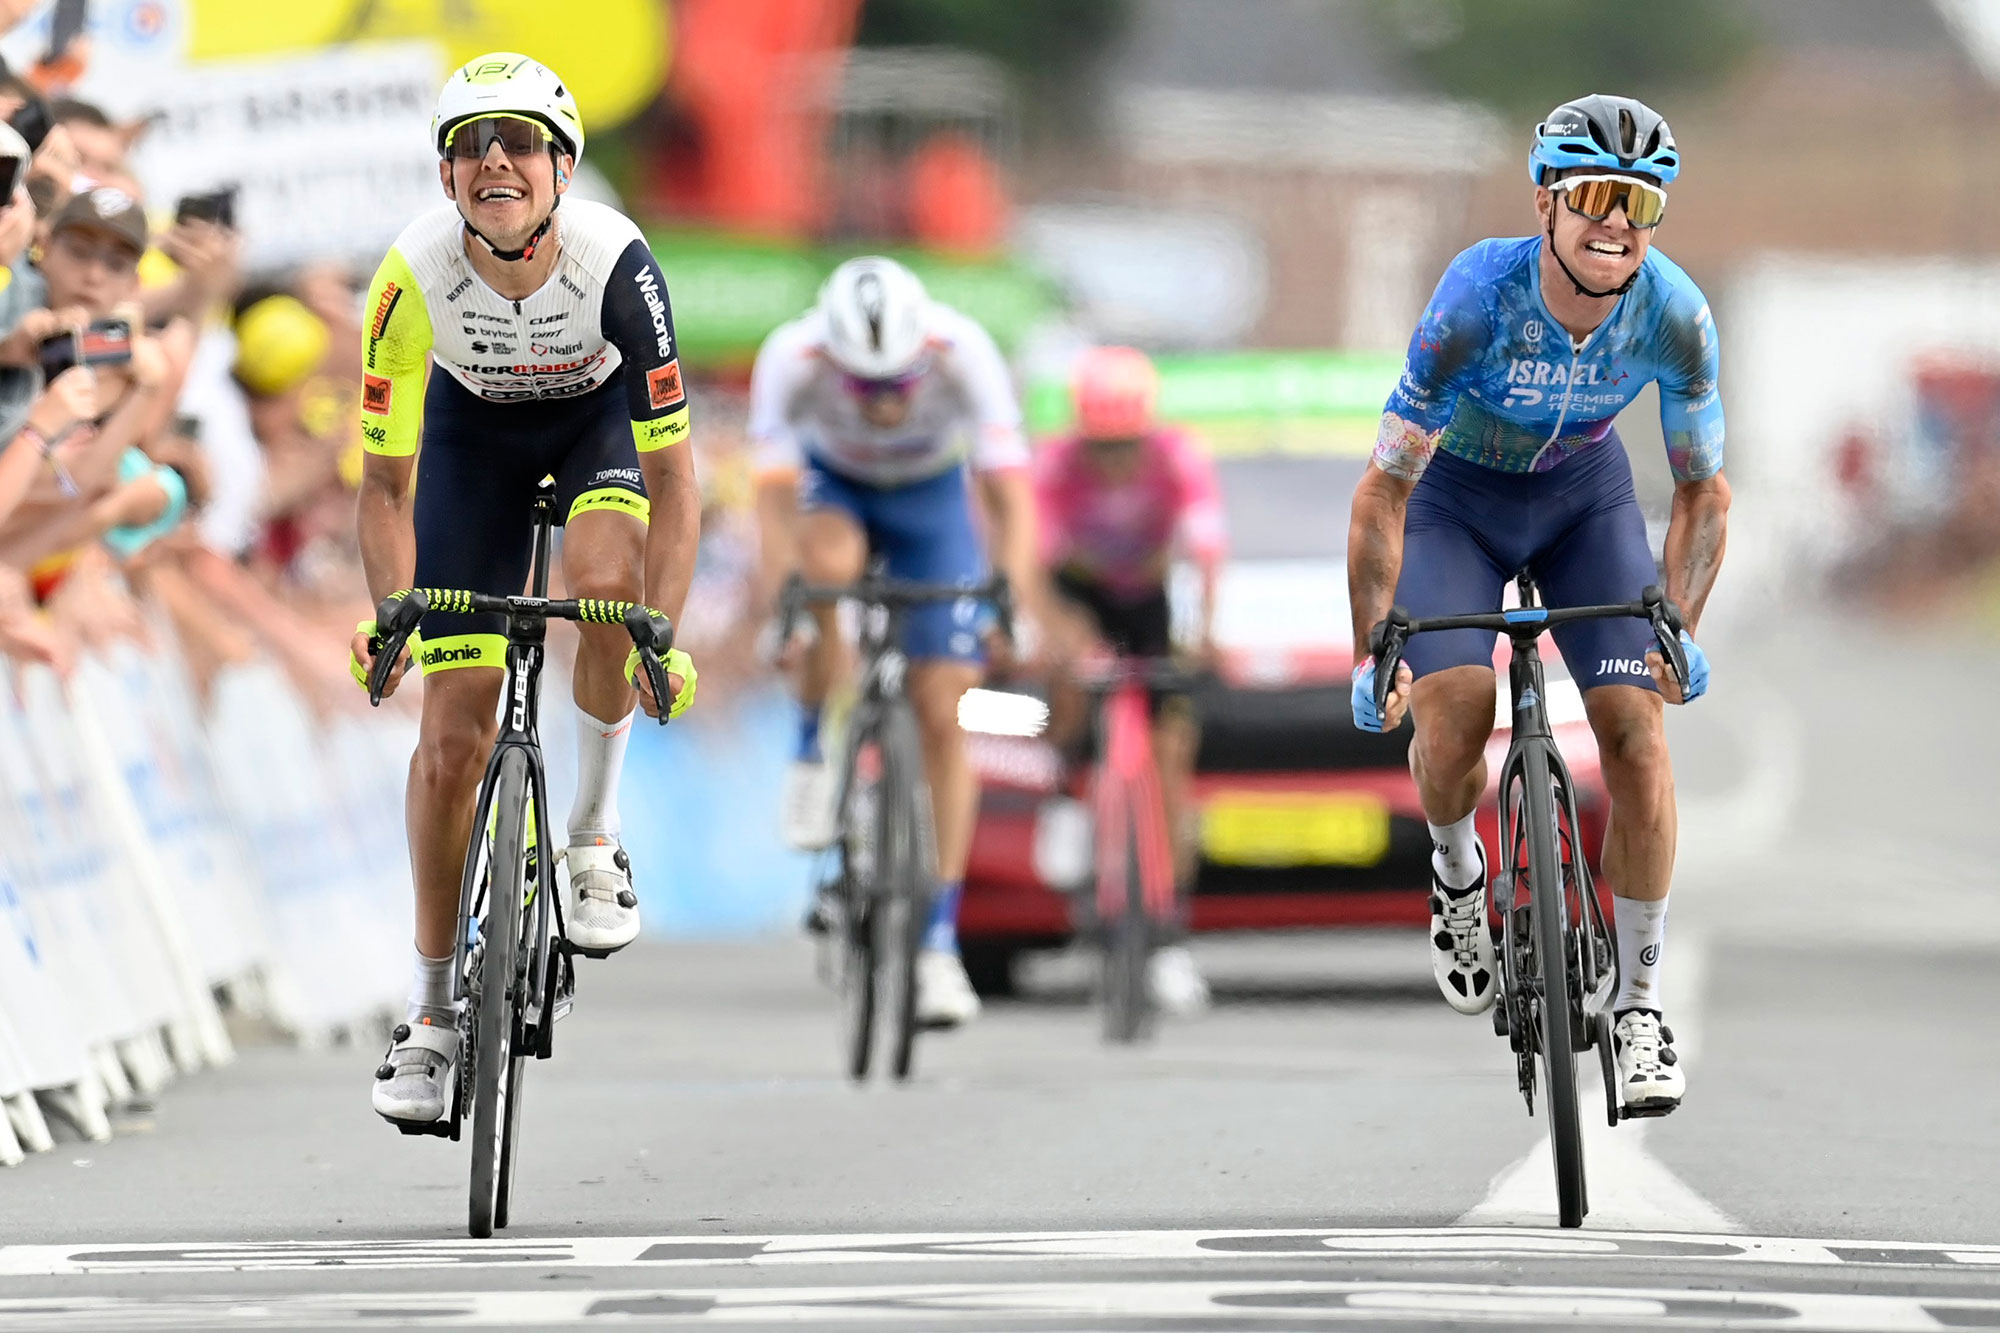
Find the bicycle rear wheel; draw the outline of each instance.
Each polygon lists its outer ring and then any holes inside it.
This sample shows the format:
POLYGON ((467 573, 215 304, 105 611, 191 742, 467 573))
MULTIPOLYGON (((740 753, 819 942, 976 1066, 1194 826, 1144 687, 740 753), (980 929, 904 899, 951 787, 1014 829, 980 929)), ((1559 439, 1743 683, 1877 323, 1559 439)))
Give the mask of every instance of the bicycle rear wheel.
POLYGON ((1566 897, 1557 840, 1557 820, 1549 757, 1539 746, 1530 745, 1523 756, 1521 808, 1529 854, 1530 891, 1535 930, 1536 967, 1541 985, 1535 1032, 1548 1087, 1547 1104, 1561 1227, 1579 1227, 1587 1209, 1582 1133, 1576 1071, 1566 897))
MULTIPOLYGON (((521 1063, 515 1054, 516 1010, 523 997, 518 971, 525 892, 530 789, 527 757, 511 747, 501 755, 490 798, 491 836, 486 914, 480 925, 480 961, 473 1027, 473 1123, 469 1230, 474 1237, 490 1237, 496 1225, 505 1224, 518 1118, 511 1104, 521 1063)), ((485 836, 487 811, 481 811, 476 836, 485 836)))
POLYGON ((882 992, 891 1023, 890 1071, 897 1080, 907 1079, 911 1071, 918 1028, 916 966, 933 896, 935 841, 929 797, 914 716, 907 708, 893 705, 885 710, 881 735, 883 768, 881 811, 882 891, 875 903, 877 961, 882 969, 882 992))

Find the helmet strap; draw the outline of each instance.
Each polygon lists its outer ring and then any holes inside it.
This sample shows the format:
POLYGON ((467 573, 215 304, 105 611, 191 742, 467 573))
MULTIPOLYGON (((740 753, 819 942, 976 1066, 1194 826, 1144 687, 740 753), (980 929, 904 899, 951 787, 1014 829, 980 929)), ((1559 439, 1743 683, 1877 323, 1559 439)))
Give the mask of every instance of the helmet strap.
POLYGON ((496 259, 507 262, 531 261, 540 243, 546 236, 552 226, 555 209, 560 203, 559 195, 555 206, 530 236, 522 248, 514 250, 502 250, 461 215, 461 221, 466 231, 479 240, 496 259))
POLYGON ((1624 282, 1615 288, 1604 291, 1596 291, 1585 286, 1567 266, 1554 242, 1553 233, 1554 208, 1560 205, 1560 200, 1552 198, 1545 232, 1547 249, 1565 275, 1572 283, 1577 294, 1595 299, 1605 299, 1620 296, 1628 292, 1635 283, 1639 270, 1637 266, 1624 282))

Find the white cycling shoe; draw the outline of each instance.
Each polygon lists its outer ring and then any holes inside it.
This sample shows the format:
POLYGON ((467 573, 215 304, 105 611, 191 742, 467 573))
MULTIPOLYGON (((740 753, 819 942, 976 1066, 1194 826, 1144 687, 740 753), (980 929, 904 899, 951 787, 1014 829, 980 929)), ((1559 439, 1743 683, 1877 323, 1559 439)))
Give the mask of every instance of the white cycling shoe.
POLYGON ((969 1022, 979 1014, 982 1006, 958 955, 954 951, 925 949, 919 952, 916 961, 916 1015, 919 1025, 928 1029, 952 1029, 969 1022))
POLYGON ((797 850, 816 851, 831 845, 837 834, 837 813, 835 809, 834 777, 830 765, 823 761, 794 760, 788 769, 783 800, 782 831, 786 843, 797 850))
POLYGON ((459 1029, 451 1015, 441 1014, 399 1024, 392 1030, 390 1048, 376 1071, 371 1100, 374 1111, 389 1120, 412 1123, 432 1123, 444 1117, 452 1084, 450 1074, 459 1052, 459 1029))
POLYGON ((1456 894, 1447 891, 1434 868, 1431 895, 1431 953, 1434 977, 1443 996, 1454 1009, 1463 1014, 1479 1014, 1491 1008, 1497 995, 1498 970, 1497 960, 1487 920, 1487 872, 1483 845, 1479 851, 1481 867, 1480 878, 1472 889, 1456 894))
POLYGON ((1614 1027, 1614 1042, 1621 1098, 1627 1112, 1636 1115, 1664 1115, 1677 1108, 1685 1092, 1685 1076, 1679 1068, 1671 1031, 1662 1022, 1660 1016, 1649 1010, 1635 1009, 1620 1014, 1614 1027))
POLYGON ((1155 1006, 1164 1013, 1176 1016, 1191 1016, 1207 1009, 1211 1001, 1210 990, 1191 953, 1184 945, 1170 945, 1156 949, 1149 959, 1147 973, 1148 993, 1155 1006))
POLYGON ((561 853, 568 869, 564 921, 566 939, 578 951, 589 957, 605 957, 631 943, 639 934, 640 920, 626 852, 615 842, 600 836, 583 843, 572 843, 561 853))

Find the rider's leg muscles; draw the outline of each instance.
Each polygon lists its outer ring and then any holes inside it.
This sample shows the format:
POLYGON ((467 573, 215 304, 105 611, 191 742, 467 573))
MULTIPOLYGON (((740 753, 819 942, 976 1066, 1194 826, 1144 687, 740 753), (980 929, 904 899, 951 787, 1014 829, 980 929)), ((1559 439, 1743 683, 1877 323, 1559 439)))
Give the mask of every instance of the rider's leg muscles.
POLYGON ((482 666, 458 669, 432 669, 424 680, 419 741, 412 758, 406 797, 406 821, 416 902, 415 942, 418 952, 429 959, 448 958, 454 949, 465 854, 470 841, 477 789, 497 732, 496 711, 503 680, 501 671, 482 666))
MULTIPOLYGON (((615 840, 621 828, 617 810, 618 783, 636 709, 636 695, 623 670, 632 642, 621 625, 579 624, 580 640, 573 677, 573 699, 578 712, 578 787, 569 818, 570 843, 575 844, 580 836, 597 835, 615 840)), ((567 523, 563 546, 563 574, 568 596, 634 602, 643 597, 643 564, 646 527, 643 518, 624 509, 604 508, 578 513, 567 523)))
POLYGON ((1198 859, 1198 840, 1193 819, 1193 778, 1200 728, 1189 699, 1177 695, 1163 699, 1152 728, 1153 747, 1173 857, 1176 886, 1184 895, 1194 880, 1198 859))
MULTIPOLYGON (((1669 890, 1677 833, 1672 774, 1663 728, 1663 704, 1642 661, 1653 640, 1649 626, 1636 619, 1578 621, 1553 631, 1562 656, 1581 691, 1596 740, 1611 807, 1601 864, 1615 896, 1622 984, 1615 1008, 1660 1008, 1659 973, 1666 898, 1669 890)), ((1571 480, 1563 492, 1577 513, 1538 563, 1538 576, 1548 604, 1556 606, 1629 602, 1658 577, 1624 451, 1615 438, 1579 456, 1560 471, 1571 480)))
MULTIPOLYGON (((800 573, 808 584, 843 585, 857 581, 865 571, 869 548, 866 533, 857 517, 843 508, 823 507, 801 514, 798 531, 800 573)), ((829 693, 844 674, 846 649, 838 630, 836 606, 822 605, 812 608, 819 634, 803 661, 799 683, 799 700, 805 717, 814 722, 829 693)))
POLYGON ((1589 690, 1584 701, 1598 744, 1601 768, 1611 802, 1601 863, 1613 892, 1619 946, 1621 983, 1614 1009, 1662 1009, 1660 970, 1667 900, 1677 839, 1677 815, 1670 759, 1664 735, 1662 699, 1650 688, 1610 684, 1589 690))
POLYGON ((978 800, 978 783, 958 720, 959 700, 979 680, 980 668, 976 663, 936 658, 911 664, 908 695, 917 718, 932 803, 937 855, 936 875, 940 891, 929 947, 956 949, 955 929, 957 893, 963 883, 978 800))
POLYGON ((1433 837, 1446 845, 1440 855, 1456 862, 1472 852, 1469 844, 1461 845, 1462 836, 1471 837, 1470 820, 1489 779, 1484 753, 1495 721, 1496 677, 1491 667, 1465 665, 1448 667, 1422 676, 1412 686, 1411 708, 1416 734, 1410 752, 1410 764, 1433 837))

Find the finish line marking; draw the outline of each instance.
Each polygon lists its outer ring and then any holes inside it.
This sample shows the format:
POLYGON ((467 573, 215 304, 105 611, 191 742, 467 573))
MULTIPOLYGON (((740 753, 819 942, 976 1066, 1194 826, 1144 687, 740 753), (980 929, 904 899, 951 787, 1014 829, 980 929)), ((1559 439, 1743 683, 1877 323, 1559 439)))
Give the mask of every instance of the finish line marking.
POLYGON ((1408 1259, 1425 1258, 1656 1261, 1690 1263, 2000 1270, 2000 1246, 1929 1242, 1820 1240, 1678 1232, 1632 1232, 1455 1226, 1411 1229, 1300 1229, 676 1237, 247 1243, 153 1243, 133 1245, 17 1245, 0 1247, 0 1278, 251 1272, 345 1269, 757 1267, 986 1261, 1103 1262, 1408 1259))
POLYGON ((127 1296, 0 1300, 0 1322, 31 1319, 38 1328, 138 1329, 294 1326, 367 1322, 400 1327, 525 1325, 541 1328, 630 1320, 769 1325, 804 1321, 876 1326, 922 1321, 923 1325, 1061 1320, 1064 1327, 1128 1327, 1134 1318, 1193 1322, 1212 1328, 1216 1322, 1361 1323, 1463 1319, 1534 1328, 1659 1324, 1684 1328, 1765 1325, 1838 1333, 1992 1327, 2000 1323, 2000 1300, 1845 1293, 1734 1292, 1430 1282, 1310 1281, 1167 1281, 1143 1282, 897 1285, 846 1287, 525 1291, 177 1298, 127 1296))

